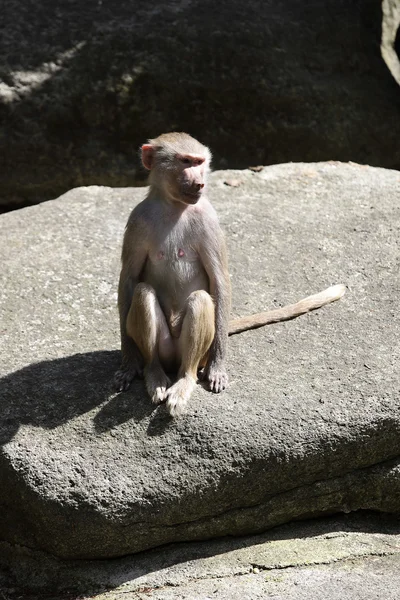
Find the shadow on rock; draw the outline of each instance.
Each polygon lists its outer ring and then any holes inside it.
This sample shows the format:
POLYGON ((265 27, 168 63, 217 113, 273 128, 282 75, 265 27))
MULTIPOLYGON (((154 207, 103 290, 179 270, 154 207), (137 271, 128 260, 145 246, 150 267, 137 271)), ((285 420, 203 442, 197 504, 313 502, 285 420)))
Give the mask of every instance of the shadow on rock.
MULTIPOLYGON (((113 375, 119 364, 120 356, 119 351, 99 351, 33 364, 0 379, 0 444, 4 444, 12 439, 22 423, 45 428, 54 428, 105 403, 94 418, 95 428, 99 431, 112 428, 131 419, 139 421, 153 412, 154 408, 148 398, 142 381, 136 381, 128 392, 114 395, 112 387, 113 375)), ((164 418, 156 416, 156 423, 168 424, 169 420, 164 412, 164 418)), ((160 426, 154 425, 154 429, 160 432, 160 426)))
POLYGON ((347 515, 332 515, 320 519, 289 523, 275 528, 263 534, 239 537, 225 537, 212 540, 171 544, 136 554, 110 560, 94 561, 87 560, 64 562, 56 561, 48 555, 31 555, 25 551, 21 551, 17 561, 13 561, 8 575, 9 583, 15 593, 9 598, 21 598, 21 593, 25 592, 24 597, 38 600, 48 596, 50 587, 57 592, 50 599, 72 597, 64 595, 66 590, 74 597, 97 593, 108 593, 122 585, 130 584, 124 593, 134 596, 140 590, 147 589, 150 595, 155 588, 179 580, 184 572, 186 578, 219 569, 222 564, 229 570, 229 565, 239 561, 245 569, 255 562, 266 566, 272 561, 285 564, 290 556, 295 562, 310 558, 308 549, 313 548, 313 555, 317 556, 318 548, 325 545, 327 539, 354 540, 347 534, 360 533, 399 535, 399 518, 370 511, 360 511, 347 515), (215 558, 209 564, 201 562, 215 558), (292 546, 296 555, 293 559, 292 546))
POLYGON ((153 436, 164 432, 171 421, 165 410, 164 406, 160 406, 156 407, 150 400, 145 389, 144 382, 140 380, 132 383, 128 391, 112 394, 109 398, 109 402, 98 411, 93 420, 96 431, 100 432, 112 429, 132 419, 138 422, 151 415, 149 429, 151 431, 156 431, 153 436))
MULTIPOLYGON (((320 519, 292 522, 282 525, 262 534, 247 536, 223 537, 215 539, 193 542, 183 542, 152 549, 144 552, 114 560, 110 570, 112 574, 110 578, 113 585, 104 586, 101 591, 108 591, 122 584, 153 573, 161 572, 165 569, 172 569, 178 565, 204 559, 226 555, 239 550, 250 549, 248 560, 252 561, 252 555, 257 555, 257 548, 274 542, 293 541, 295 546, 295 540, 310 540, 314 538, 327 536, 334 537, 344 533, 375 533, 393 535, 398 535, 400 528, 400 517, 369 511, 360 511, 347 515, 337 515, 325 516, 320 519)), ((89 563, 95 567, 96 562, 89 563)))

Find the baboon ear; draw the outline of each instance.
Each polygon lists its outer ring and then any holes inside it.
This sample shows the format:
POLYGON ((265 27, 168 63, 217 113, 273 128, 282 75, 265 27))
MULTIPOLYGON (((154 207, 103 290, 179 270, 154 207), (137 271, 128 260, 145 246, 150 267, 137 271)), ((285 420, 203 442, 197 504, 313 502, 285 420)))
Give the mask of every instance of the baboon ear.
POLYGON ((142 163, 145 168, 149 170, 151 170, 153 166, 154 160, 154 147, 150 144, 144 144, 141 148, 141 153, 142 163))

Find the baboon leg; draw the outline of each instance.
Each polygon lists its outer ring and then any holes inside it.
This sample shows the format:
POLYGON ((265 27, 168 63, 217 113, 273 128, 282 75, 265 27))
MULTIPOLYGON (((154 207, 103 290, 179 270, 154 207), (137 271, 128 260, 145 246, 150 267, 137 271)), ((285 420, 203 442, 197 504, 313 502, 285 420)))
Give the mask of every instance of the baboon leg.
POLYGON ((165 398, 166 390, 171 383, 164 370, 162 365, 174 364, 175 358, 175 349, 164 314, 160 306, 154 289, 149 284, 139 283, 135 288, 130 309, 128 314, 126 326, 127 332, 136 343, 145 361, 145 368, 144 372, 146 387, 151 398, 154 403, 161 403, 165 398))
POLYGON ((177 416, 184 411, 188 400, 195 386, 199 364, 205 364, 205 358, 213 341, 215 333, 215 324, 214 303, 207 291, 199 290, 194 292, 189 296, 180 336, 178 342, 178 346, 181 362, 176 383, 171 386, 166 392, 167 408, 171 416, 177 416))

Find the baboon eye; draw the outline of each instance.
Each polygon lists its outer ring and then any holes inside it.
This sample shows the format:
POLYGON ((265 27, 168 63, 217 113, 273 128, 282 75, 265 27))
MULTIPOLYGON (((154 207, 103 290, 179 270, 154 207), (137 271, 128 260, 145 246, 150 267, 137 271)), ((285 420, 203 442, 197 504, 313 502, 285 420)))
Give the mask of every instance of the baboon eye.
POLYGON ((181 162, 186 165, 192 164, 191 163, 191 162, 189 158, 187 158, 183 157, 182 159, 181 157, 181 162))

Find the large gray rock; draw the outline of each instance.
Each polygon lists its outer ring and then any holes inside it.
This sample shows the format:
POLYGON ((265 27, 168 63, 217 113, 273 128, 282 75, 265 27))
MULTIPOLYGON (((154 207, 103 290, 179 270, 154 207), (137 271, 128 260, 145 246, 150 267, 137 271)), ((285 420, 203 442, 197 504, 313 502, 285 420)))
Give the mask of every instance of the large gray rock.
POLYGON ((248 314, 275 304, 288 303, 339 281, 347 284, 348 292, 341 301, 299 319, 231 337, 229 358, 230 388, 217 396, 198 386, 184 417, 172 421, 162 406, 155 410, 138 380, 129 392, 113 395, 110 382, 119 362, 116 293, 121 239, 129 210, 143 197, 143 190, 92 187, 73 190, 58 200, 0 216, 2 275, 0 418, 0 540, 70 558, 118 556, 174 541, 259 531, 295 518, 363 508, 400 513, 400 409, 398 367, 400 330, 398 312, 399 277, 400 179, 398 172, 336 163, 278 165, 255 172, 213 173, 210 193, 228 238, 235 314, 248 314))
MULTIPOLYGON (((216 169, 282 162, 335 159, 348 160, 400 169, 400 91, 380 53, 382 12, 379 0, 286 0, 282 2, 259 0, 220 2, 213 0, 180 0, 145 3, 134 0, 69 0, 38 0, 33 4, 23 0, 2 2, 0 28, 0 206, 28 204, 55 197, 72 187, 91 184, 127 186, 144 176, 138 170, 137 147, 148 138, 169 130, 184 129, 213 148, 216 169)), ((395 24, 387 10, 382 48, 389 66, 395 73, 395 24)))
MULTIPOLYGON (((218 600, 265 600, 311 600, 398 600, 400 583, 399 518, 360 510, 356 513, 294 522, 276 527, 264 533, 253 536, 232 536, 203 541, 172 544, 132 555, 106 560, 61 560, 39 552, 32 553, 24 547, 9 555, 6 568, 0 569, 0 590, 7 600, 62 600, 66 599, 121 600, 218 600)), ((4 556, 7 545, 0 543, 0 556, 4 556)))
POLYGON ((400 0, 382 0, 382 29, 381 50, 382 56, 386 63, 396 82, 400 85, 400 60, 396 50, 400 45, 397 41, 397 34, 400 23, 400 0))

